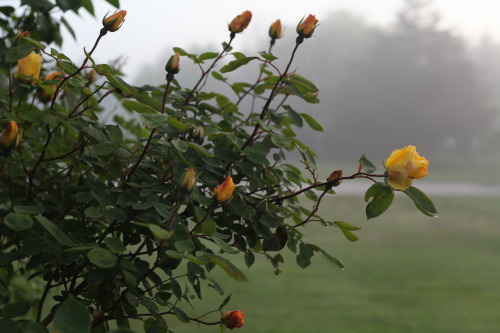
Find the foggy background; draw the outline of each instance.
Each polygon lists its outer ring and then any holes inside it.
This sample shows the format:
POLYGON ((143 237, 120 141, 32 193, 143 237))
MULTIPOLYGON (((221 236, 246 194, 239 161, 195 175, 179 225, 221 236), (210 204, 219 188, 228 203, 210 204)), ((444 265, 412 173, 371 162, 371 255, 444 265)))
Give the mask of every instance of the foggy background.
MULTIPOLYGON (((331 9, 328 1, 292 2, 270 2, 268 10, 262 2, 220 1, 121 1, 121 8, 128 10, 125 26, 102 43, 94 55, 103 62, 120 57, 128 82, 135 85, 164 84, 164 67, 175 45, 191 53, 219 52, 223 41, 228 41, 227 22, 246 9, 252 10, 254 16, 248 29, 235 39, 234 50, 252 56, 268 48, 267 30, 274 19, 281 18, 285 28, 284 38, 277 41, 272 53, 280 59, 275 62, 282 70, 289 58, 296 37, 295 28, 301 17, 310 13, 315 14, 320 23, 313 36, 301 45, 292 69, 316 84, 319 89, 320 104, 305 104, 297 98, 286 100, 297 111, 313 115, 326 130, 322 133, 303 128, 298 131, 298 136, 316 151, 321 162, 352 166, 364 152, 378 167, 393 149, 411 144, 416 146, 420 154, 430 160, 430 169, 462 171, 463 180, 468 180, 481 169, 495 176, 500 169, 500 44, 497 38, 477 28, 490 1, 434 1, 414 0, 354 1, 343 9, 331 9), (451 21, 446 9, 470 10, 470 22, 451 21), (215 4, 209 12, 204 6, 208 3, 215 4)), ((91 45, 97 33, 89 33, 89 29, 77 24, 77 41, 66 38, 64 51, 76 61, 80 58, 82 45, 91 45)), ((182 86, 191 88, 199 76, 199 69, 186 58, 181 58, 181 73, 176 77, 182 86)), ((258 73, 258 63, 253 63, 245 69, 240 69, 226 76, 238 81, 254 82, 258 73)), ((222 90, 231 96, 231 92, 219 82, 211 79, 204 90, 222 90)), ((96 1, 96 17, 112 8, 103 1, 96 1)), ((233 60, 233 56, 226 56, 225 61, 233 60)), ((500 176, 491 180, 499 183, 500 176)), ((244 104, 239 111, 245 112, 244 104)))

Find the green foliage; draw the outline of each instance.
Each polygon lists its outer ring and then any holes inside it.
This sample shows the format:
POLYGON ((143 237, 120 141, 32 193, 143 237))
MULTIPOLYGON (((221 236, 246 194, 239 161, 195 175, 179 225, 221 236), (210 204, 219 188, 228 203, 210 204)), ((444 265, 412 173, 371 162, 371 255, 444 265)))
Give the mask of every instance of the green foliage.
MULTIPOLYGON (((185 311, 193 299, 202 299, 207 286, 223 296, 224 290, 210 273, 218 269, 237 281, 248 281, 246 275, 232 259, 241 257, 249 268, 258 258, 268 260, 275 273, 279 275, 285 249, 293 253, 298 266, 306 269, 315 253, 340 269, 346 268, 342 261, 306 240, 300 228, 314 222, 338 227, 351 242, 358 239, 353 232, 360 229, 345 222, 328 222, 317 213, 323 196, 334 194, 331 181, 321 182, 316 174, 316 154, 296 136, 294 129, 306 123, 315 131, 324 131, 323 127, 309 114, 296 111, 284 101, 295 97, 310 103, 319 103, 317 86, 298 74, 288 72, 299 43, 295 47, 285 70, 281 72, 271 63, 277 58, 269 52, 252 57, 233 51, 235 59, 216 72, 215 66, 222 57, 231 51, 232 34, 220 53, 207 52, 198 56, 179 48, 173 50, 199 66, 212 59, 193 88, 180 87, 172 73, 166 74, 166 86, 133 87, 121 76, 120 69, 93 62, 92 54, 99 43, 105 43, 106 31, 96 29, 96 43, 80 66, 54 48, 48 49, 39 42, 60 44, 58 27, 43 20, 29 38, 16 36, 15 23, 33 20, 38 10, 49 15, 55 5, 46 1, 26 1, 26 17, 12 16, 1 25, 8 37, 4 42, 7 51, 2 55, 0 77, 8 92, 0 95, 0 123, 5 129, 11 120, 20 128, 16 133, 5 130, 3 136, 15 135, 15 140, 4 146, 0 162, 0 232, 1 236, 0 283, 1 325, 11 331, 45 332, 49 329, 61 332, 108 332, 112 321, 118 328, 111 332, 128 332, 130 321, 142 320, 147 332, 168 332, 169 318, 175 317, 183 323, 219 324, 219 318, 213 312, 222 312, 230 299, 226 297, 219 307, 205 315, 192 317, 185 311), (42 74, 37 78, 28 73, 13 75, 16 61, 34 51, 43 55, 42 74), (221 74, 249 65, 252 60, 261 61, 259 78, 255 83, 231 82, 221 74), (229 83, 235 95, 229 96, 200 89, 210 73, 216 79, 229 83), (124 108, 109 125, 102 121, 102 100, 116 98, 124 108), (18 300, 13 296, 20 287, 12 283, 14 277, 24 277, 25 287, 32 283, 41 287, 33 298, 22 292, 18 300), (286 161, 287 153, 296 150, 301 154, 304 171, 286 161), (182 186, 187 169, 193 168, 195 175, 189 190, 182 186), (297 199, 302 193, 314 205, 310 210, 297 199), (253 100, 253 108, 243 108, 240 103, 244 99, 253 100), (46 79, 49 72, 60 72, 60 78, 46 79)), ((393 189, 382 183, 375 183, 366 193, 368 219, 385 212, 392 201, 393 189)), ((426 195, 411 187, 406 192, 424 214, 434 215, 436 210, 426 195)), ((337 185, 346 179, 386 177, 374 174, 374 165, 365 160, 362 164, 366 171, 335 179, 337 185)), ((84 9, 93 14, 92 1, 72 2, 56 1, 61 11, 84 9)), ((62 24, 71 32, 68 22, 61 17, 62 24)))

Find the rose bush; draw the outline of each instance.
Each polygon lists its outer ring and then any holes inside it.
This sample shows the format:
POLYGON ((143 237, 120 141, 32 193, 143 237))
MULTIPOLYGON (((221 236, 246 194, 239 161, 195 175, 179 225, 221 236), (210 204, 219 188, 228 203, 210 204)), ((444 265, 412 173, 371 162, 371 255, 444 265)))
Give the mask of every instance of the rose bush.
POLYGON ((297 48, 316 31, 318 21, 312 14, 298 24, 296 41, 283 68, 276 66, 272 48, 282 31, 278 20, 271 26, 268 51, 249 56, 232 50, 232 41, 249 26, 252 14, 247 10, 229 23, 229 39, 219 52, 191 53, 178 47, 166 56, 165 85, 136 87, 128 83, 119 69, 92 58, 109 31, 119 33, 126 14, 123 10, 104 18, 100 30, 96 27, 96 40, 81 64, 76 64, 56 48, 46 44, 60 42, 58 26, 52 20, 64 22, 64 17, 51 17, 53 9, 77 11, 79 5, 58 1, 58 9, 51 2, 37 1, 26 4, 19 16, 13 7, 2 7, 0 25, 5 35, 0 50, 0 83, 7 88, 0 94, 0 122, 3 152, 0 157, 0 327, 7 332, 56 332, 65 333, 130 332, 142 324, 145 332, 169 332, 170 321, 236 328, 243 326, 243 311, 224 311, 231 299, 211 273, 216 269, 239 281, 248 280, 238 265, 251 267, 256 260, 267 260, 272 270, 279 275, 284 251, 290 251, 301 268, 308 267, 314 254, 343 269, 343 262, 306 238, 301 229, 311 223, 337 227, 350 240, 356 240, 353 231, 360 229, 344 222, 326 220, 317 212, 324 197, 335 194, 332 188, 350 179, 364 178, 373 183, 365 194, 367 218, 373 218, 383 213, 392 203, 395 189, 404 191, 423 213, 432 216, 437 214, 431 200, 407 182, 423 177, 427 169, 426 162, 411 147, 390 155, 385 172, 377 174, 374 165, 363 156, 350 176, 345 170, 336 170, 324 181, 318 177, 315 152, 301 141, 295 130, 303 125, 322 132, 322 126, 306 112, 294 109, 294 99, 318 104, 318 87, 291 68, 297 48), (182 87, 176 79, 180 73, 181 61, 183 67, 191 63, 201 68, 200 79, 191 87, 182 87), (232 81, 229 73, 256 63, 258 74, 254 82, 232 81), (203 296, 209 287, 219 295, 211 311, 198 314, 194 308, 195 299, 209 303, 203 296), (102 122, 103 102, 114 97, 124 109, 115 114, 111 122, 102 122), (230 86, 234 96, 206 90, 204 84, 210 78, 230 86), (300 164, 286 160, 290 151, 297 151, 301 158, 300 164))

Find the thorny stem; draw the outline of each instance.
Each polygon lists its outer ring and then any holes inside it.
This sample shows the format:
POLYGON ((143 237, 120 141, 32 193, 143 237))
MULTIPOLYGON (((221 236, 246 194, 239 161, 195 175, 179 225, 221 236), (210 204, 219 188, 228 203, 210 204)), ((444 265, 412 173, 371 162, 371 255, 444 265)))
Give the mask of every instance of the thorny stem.
MULTIPOLYGON (((151 132, 147 141, 139 158, 134 166, 133 166, 126 179, 126 182, 128 182, 143 159, 147 152, 152 140, 154 134, 157 129, 157 127, 155 127, 151 132)), ((173 79, 173 75, 171 75, 167 74, 167 83, 164 91, 161 114, 165 113, 165 105, 171 83, 173 79)))
MULTIPOLYGON (((262 109, 259 119, 263 120, 268 111, 271 103, 274 98, 276 91, 284 78, 284 77, 288 75, 288 71, 293 61, 296 52, 299 46, 303 42, 297 38, 296 43, 289 61, 286 67, 284 72, 281 74, 273 88, 266 102, 262 109)), ((256 134, 260 128, 260 124, 257 123, 252 133, 244 144, 241 148, 242 150, 252 143, 256 134)))
POLYGON ((54 93, 54 95, 51 102, 50 109, 51 110, 53 110, 58 94, 61 89, 61 88, 65 82, 76 75, 84 69, 90 57, 95 50, 100 40, 107 32, 106 28, 102 28, 96 41, 93 47, 86 57, 79 69, 78 69, 73 73, 63 78, 57 87, 54 93))
POLYGON ((235 37, 235 33, 231 32, 230 39, 229 41, 224 48, 219 54, 216 59, 215 59, 207 70, 203 72, 200 78, 194 87, 190 92, 187 97, 185 101, 185 105, 186 105, 190 102, 189 101, 193 96, 196 92, 199 86, 203 81, 206 76, 208 75, 215 65, 223 56, 225 52, 229 49, 231 44, 235 37))
POLYGON ((292 198, 300 194, 312 189, 323 186, 331 185, 336 182, 343 180, 359 178, 365 178, 370 179, 375 182, 372 178, 379 177, 386 177, 387 175, 386 173, 382 174, 373 174, 358 172, 350 176, 342 177, 337 178, 333 180, 320 183, 315 183, 309 186, 283 196, 274 196, 269 198, 267 202, 280 202, 284 200, 292 198))

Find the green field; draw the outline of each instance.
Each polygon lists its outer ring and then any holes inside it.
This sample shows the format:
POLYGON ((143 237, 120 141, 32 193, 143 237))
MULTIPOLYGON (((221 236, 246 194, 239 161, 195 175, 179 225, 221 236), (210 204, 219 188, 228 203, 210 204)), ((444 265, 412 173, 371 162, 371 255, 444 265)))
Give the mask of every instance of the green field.
MULTIPOLYGON (((475 333, 500 332, 500 197, 433 197, 440 215, 437 219, 421 215, 406 196, 398 195, 387 213, 368 222, 363 215, 364 203, 361 197, 334 197, 324 202, 324 215, 334 220, 341 220, 362 227, 358 234, 360 241, 352 243, 343 238, 339 230, 333 227, 309 226, 302 229, 311 243, 317 244, 344 261, 348 268, 342 272, 315 255, 313 264, 306 269, 299 268, 287 249, 281 275, 275 276, 271 265, 261 257, 250 270, 244 269, 251 282, 236 282, 215 269, 212 274, 233 297, 227 309, 240 309, 246 312, 245 326, 239 332, 279 333, 284 332, 361 332, 374 333, 447 332, 451 333, 468 332, 475 333)), ((215 308, 225 296, 219 296, 210 288, 205 288, 206 301, 213 299, 213 308, 195 303, 196 313, 190 312, 188 304, 182 307, 193 315, 215 308)), ((218 326, 197 328, 192 324, 171 324, 170 328, 175 332, 218 332, 218 326)), ((244 268, 242 261, 233 256, 233 262, 244 268)), ((205 318, 209 321, 217 318, 214 314, 205 318)))

